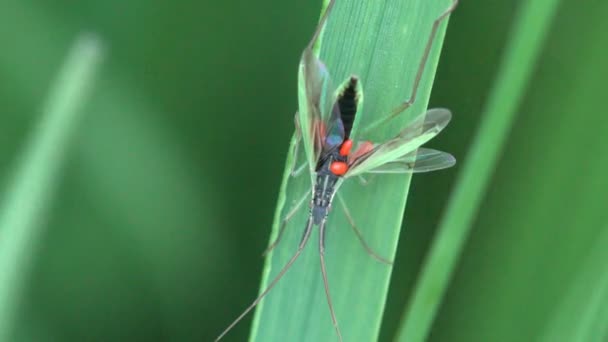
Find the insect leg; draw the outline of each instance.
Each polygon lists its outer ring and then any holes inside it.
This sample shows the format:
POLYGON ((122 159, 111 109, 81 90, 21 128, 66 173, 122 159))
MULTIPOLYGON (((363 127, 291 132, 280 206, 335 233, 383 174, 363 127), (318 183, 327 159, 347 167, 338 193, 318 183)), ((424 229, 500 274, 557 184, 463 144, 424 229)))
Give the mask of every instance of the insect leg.
POLYGON ((328 281, 326 268, 324 256, 325 246, 325 226, 326 220, 323 220, 320 225, 319 230, 319 247, 321 268, 322 274, 325 290, 327 300, 330 312, 332 321, 340 342, 344 341, 343 340, 338 324, 334 310, 331 298, 328 281))
POLYGON ((281 238, 288 223, 298 211, 309 196, 310 196, 307 191, 304 195, 296 204, 285 216, 281 222, 278 234, 276 238, 267 248, 262 255, 265 256, 277 246, 281 238))
POLYGON ((307 242, 310 236, 313 227, 313 223, 312 219, 309 219, 301 242, 300 243, 297 250, 292 257, 265 289, 253 302, 250 306, 246 308, 244 312, 233 321, 214 341, 216 342, 223 338, 226 334, 262 300, 272 289, 284 275, 297 259, 301 253, 307 242))
POLYGON ((337 193, 338 200, 341 204, 345 215, 351 227, 355 233, 362 246, 370 256, 378 261, 391 266, 393 262, 387 259, 380 256, 375 252, 372 249, 367 243, 359 229, 357 228, 353 219, 347 207, 345 202, 340 193, 337 193))
POLYGON ((390 115, 371 124, 365 131, 366 133, 394 118, 405 111, 415 102, 421 80, 435 37, 440 25, 457 7, 459 0, 453 0, 451 5, 438 17, 434 20, 431 31, 421 58, 419 62, 418 69, 413 82, 410 94, 407 100, 402 103, 401 105, 394 109, 390 115))

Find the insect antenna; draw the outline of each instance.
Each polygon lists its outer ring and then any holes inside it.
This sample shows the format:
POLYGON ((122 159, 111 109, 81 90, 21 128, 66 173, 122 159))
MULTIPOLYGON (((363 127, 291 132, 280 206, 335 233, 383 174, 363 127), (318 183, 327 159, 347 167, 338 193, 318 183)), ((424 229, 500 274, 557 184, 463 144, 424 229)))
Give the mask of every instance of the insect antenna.
POLYGON ((326 296, 331 316, 332 321, 340 342, 344 341, 343 340, 338 324, 334 310, 331 298, 328 281, 326 268, 324 255, 325 249, 325 225, 326 221, 323 220, 319 227, 319 247, 321 268, 325 291, 326 296))
POLYGON ((297 250, 292 257, 265 289, 252 303, 249 307, 247 307, 217 338, 213 341, 217 342, 220 340, 242 320, 252 309, 256 307, 259 303, 273 288, 284 275, 292 265, 298 258, 310 237, 313 226, 312 218, 309 218, 307 224, 305 231, 297 250))

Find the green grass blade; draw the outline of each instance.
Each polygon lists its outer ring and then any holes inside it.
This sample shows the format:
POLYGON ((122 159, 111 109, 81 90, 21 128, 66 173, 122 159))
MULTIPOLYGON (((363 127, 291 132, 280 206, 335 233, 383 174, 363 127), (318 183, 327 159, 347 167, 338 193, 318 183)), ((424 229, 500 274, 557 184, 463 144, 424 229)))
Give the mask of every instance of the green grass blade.
POLYGON ((580 264, 576 273, 572 275, 572 285, 566 290, 566 294, 560 304, 549 319, 541 341, 545 342, 558 341, 605 341, 608 323, 607 305, 608 301, 608 272, 597 272, 605 268, 608 257, 608 227, 606 227, 594 243, 587 256, 580 264))
POLYGON ((600 44, 608 28, 605 18, 608 2, 585 8, 575 1, 565 1, 560 4, 557 16, 527 92, 504 153, 493 177, 492 188, 486 195, 475 220, 474 229, 430 335, 432 341, 537 341, 561 335, 556 341, 605 341, 607 316, 605 291, 606 257, 606 219, 608 155, 605 151, 605 133, 608 129, 608 117, 605 113, 605 76, 608 71, 608 48, 600 44))
MULTIPOLYGON (((359 111, 361 128, 374 121, 387 115, 409 95, 418 64, 429 35, 432 23, 450 4, 449 0, 437 2, 402 0, 360 2, 362 1, 337 1, 327 23, 319 53, 333 78, 338 83, 355 73, 362 81, 365 97, 363 108, 359 111)), ((373 341, 378 336, 392 268, 377 262, 367 255, 349 226, 337 200, 328 221, 328 229, 326 257, 330 287, 337 316, 345 341, 373 341)), ((330 317, 323 288, 318 255, 318 233, 316 228, 308 245, 299 259, 276 287, 257 308, 250 337, 250 341, 331 341, 337 339, 330 317)), ((394 258, 410 178, 401 174, 374 178, 369 185, 362 187, 355 181, 346 182, 341 191, 357 224, 370 245, 383 257, 394 258)), ((373 132, 374 141, 384 141, 393 136, 414 115, 423 112, 426 108, 445 28, 444 23, 437 36, 419 90, 417 102, 401 117, 373 132)), ((294 253, 301 237, 308 210, 305 205, 288 225, 281 243, 267 258, 262 281, 262 289, 269 283, 294 253)), ((287 162, 276 212, 271 240, 275 239, 281 219, 301 197, 311 190, 310 178, 305 174, 290 180, 289 171, 296 158, 289 157, 287 162)))
POLYGON ((29 269, 30 260, 36 250, 37 242, 44 224, 45 212, 49 209, 59 169, 65 157, 72 131, 81 113, 80 108, 85 99, 102 56, 100 42, 94 37, 84 34, 75 43, 42 109, 42 117, 22 155, 13 180, 4 195, 0 211, 0 273, 2 277, 0 283, 0 340, 8 340, 4 334, 9 334, 14 323, 20 292, 23 288, 25 278, 29 269))
POLYGON ((465 242, 495 166, 508 134, 539 54, 559 2, 559 0, 524 2, 509 43, 505 50, 505 56, 494 87, 485 110, 485 114, 476 138, 459 174, 456 188, 425 263, 422 273, 417 283, 413 297, 407 309, 403 324, 398 335, 398 340, 412 342, 425 340, 465 242))

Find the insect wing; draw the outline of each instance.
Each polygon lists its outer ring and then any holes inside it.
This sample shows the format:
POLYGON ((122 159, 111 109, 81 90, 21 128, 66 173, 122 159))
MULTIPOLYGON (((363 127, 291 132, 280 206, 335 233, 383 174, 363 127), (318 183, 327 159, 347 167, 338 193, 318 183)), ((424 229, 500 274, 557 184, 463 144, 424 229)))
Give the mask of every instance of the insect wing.
POLYGON ((298 96, 299 102, 298 121, 298 125, 301 132, 302 141, 310 170, 314 169, 316 160, 319 152, 317 138, 319 135, 318 131, 321 120, 320 111, 318 105, 319 101, 319 94, 317 90, 319 86, 319 80, 315 78, 311 79, 314 74, 310 69, 310 59, 313 58, 312 52, 307 49, 303 53, 299 68, 298 81, 298 96))
POLYGON ((394 161, 386 163, 372 170, 367 173, 393 174, 402 173, 418 173, 434 171, 448 168, 456 164, 456 160, 452 155, 448 153, 431 149, 424 148, 420 148, 416 151, 408 154, 394 161))
POLYGON ((344 136, 344 129, 340 119, 339 110, 337 106, 333 106, 334 102, 333 94, 335 89, 331 81, 326 67, 313 53, 308 47, 303 53, 299 73, 299 89, 298 93, 300 106, 299 111, 299 122, 305 149, 311 170, 315 168, 319 156, 326 142, 326 136, 331 138, 327 140, 333 145, 341 143, 344 136))
POLYGON ((347 135, 350 136, 359 104, 362 96, 362 92, 360 83, 358 77, 352 75, 339 86, 334 94, 333 101, 334 105, 331 114, 326 122, 326 127, 328 127, 328 134, 325 142, 327 150, 336 147, 342 143, 347 135))
POLYGON ((427 111, 425 115, 419 117, 396 137, 382 144, 376 146, 369 152, 360 156, 353 161, 349 161, 350 167, 348 172, 344 177, 350 177, 362 174, 378 168, 385 164, 389 163, 396 162, 414 152, 415 150, 438 134, 447 125, 451 118, 451 113, 446 109, 432 109, 427 111))
POLYGON ((345 130, 344 125, 341 119, 339 107, 336 103, 332 109, 331 114, 328 120, 324 121, 324 125, 326 132, 326 134, 323 140, 324 150, 327 151, 340 145, 344 140, 345 134, 345 130))

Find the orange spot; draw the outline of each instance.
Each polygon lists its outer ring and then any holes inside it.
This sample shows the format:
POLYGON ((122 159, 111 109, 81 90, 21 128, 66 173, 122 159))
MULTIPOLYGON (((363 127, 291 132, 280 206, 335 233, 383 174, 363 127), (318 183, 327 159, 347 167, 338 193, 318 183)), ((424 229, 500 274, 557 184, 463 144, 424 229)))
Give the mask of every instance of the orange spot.
POLYGON ((339 153, 342 156, 348 156, 351 150, 353 144, 352 140, 348 139, 342 143, 342 144, 340 148, 339 153))
POLYGON ((319 121, 315 123, 318 127, 319 132, 321 137, 325 137, 326 136, 325 125, 320 121, 319 121))
POLYGON ((345 174, 348 170, 348 164, 344 162, 339 161, 335 161, 330 164, 330 170, 334 175, 341 176, 345 174))
POLYGON ((349 157, 349 162, 351 162, 366 154, 370 152, 374 149, 374 144, 369 141, 366 141, 359 143, 357 150, 351 155, 349 157))

